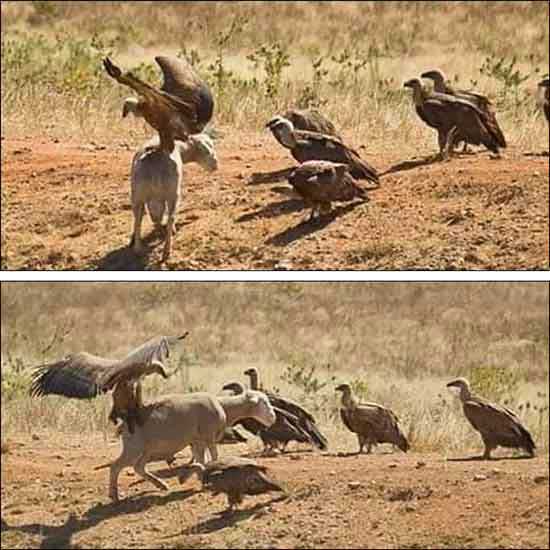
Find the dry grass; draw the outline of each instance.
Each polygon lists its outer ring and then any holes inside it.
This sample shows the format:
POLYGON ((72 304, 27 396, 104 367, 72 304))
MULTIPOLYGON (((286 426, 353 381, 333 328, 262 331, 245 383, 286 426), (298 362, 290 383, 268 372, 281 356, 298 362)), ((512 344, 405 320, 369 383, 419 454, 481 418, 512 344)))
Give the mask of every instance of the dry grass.
POLYGON ((244 128, 260 130, 270 115, 296 103, 320 105, 354 143, 367 143, 370 150, 377 151, 389 145, 411 151, 434 144, 434 136, 417 119, 402 81, 432 67, 440 67, 465 88, 473 84, 495 99, 501 124, 511 143, 526 149, 538 149, 547 139, 547 128, 535 106, 536 83, 548 68, 548 4, 543 2, 389 2, 283 2, 180 3, 2 2, 2 134, 44 134, 82 139, 121 140, 120 135, 130 134, 132 141, 141 141, 145 129, 134 124, 118 124, 121 100, 128 92, 104 76, 99 61, 107 52, 126 67, 140 66, 141 75, 155 79, 152 59, 155 54, 184 52, 198 62, 198 68, 213 86, 217 102, 216 124, 227 131, 244 128), (266 73, 268 61, 275 65, 287 58, 289 66, 266 73), (505 76, 497 67, 500 59, 513 68, 505 76), (315 80, 313 63, 322 59, 315 80), (259 61, 255 65, 248 57, 255 52, 259 61), (516 70, 521 81, 513 81, 516 70))
POLYGON ((343 429, 338 418, 334 384, 344 380, 363 384, 363 398, 386 404, 397 412, 416 449, 445 451, 479 446, 479 439, 464 419, 457 401, 445 390, 445 382, 476 367, 498 366, 517 375, 518 386, 510 386, 510 402, 531 429, 539 447, 548 447, 548 413, 543 410, 548 404, 548 284, 471 283, 467 284, 330 283, 162 283, 2 284, 2 432, 51 428, 63 431, 109 430, 106 414, 108 397, 85 403, 54 397, 35 401, 26 397, 29 366, 82 349, 109 356, 121 356, 131 347, 156 334, 192 331, 184 352, 178 351, 169 363, 181 372, 168 386, 159 380, 147 380, 147 395, 201 389, 216 392, 229 380, 243 380, 245 367, 258 366, 265 384, 301 401, 315 412, 335 451, 356 447, 354 437, 343 429), (288 375, 302 370, 322 385, 318 392, 292 383, 288 375), (53 340, 54 327, 64 327, 73 326, 66 336, 53 340))

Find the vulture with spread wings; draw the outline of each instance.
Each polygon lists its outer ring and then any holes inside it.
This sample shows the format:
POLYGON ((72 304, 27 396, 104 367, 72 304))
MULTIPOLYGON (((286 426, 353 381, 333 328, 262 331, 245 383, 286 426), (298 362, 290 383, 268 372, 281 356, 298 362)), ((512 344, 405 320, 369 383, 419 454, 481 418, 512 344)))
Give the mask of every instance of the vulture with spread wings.
POLYGON ((182 336, 170 337, 162 336, 154 338, 130 352, 125 358, 119 360, 99 357, 86 352, 71 354, 56 362, 41 365, 34 369, 29 395, 36 397, 53 394, 74 398, 92 398, 102 393, 113 390, 113 405, 109 418, 114 424, 119 418, 128 423, 128 429, 133 433, 135 424, 140 422, 139 411, 143 404, 142 400, 140 379, 155 372, 165 378, 169 376, 163 363, 170 353, 170 346, 184 339, 188 335, 187 331, 182 336))
POLYGON ((161 148, 169 152, 174 148, 174 140, 186 141, 189 135, 200 133, 212 118, 214 107, 214 101, 209 87, 186 60, 163 56, 158 56, 154 59, 160 67, 163 75, 163 83, 160 89, 147 84, 130 72, 124 72, 107 57, 103 62, 106 72, 118 82, 131 88, 139 95, 139 99, 129 98, 124 102, 123 117, 131 112, 138 117, 142 117, 155 129, 159 132, 161 148))

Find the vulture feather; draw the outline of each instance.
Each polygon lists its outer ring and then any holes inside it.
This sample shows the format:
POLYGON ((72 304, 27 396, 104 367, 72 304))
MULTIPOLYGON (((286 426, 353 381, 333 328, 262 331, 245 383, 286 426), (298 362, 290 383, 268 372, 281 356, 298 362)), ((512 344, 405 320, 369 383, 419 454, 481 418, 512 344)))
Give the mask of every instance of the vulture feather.
POLYGON ((539 88, 544 90, 543 94, 542 103, 544 113, 547 120, 550 124, 550 79, 547 77, 538 84, 539 88))
POLYGON ((306 109, 302 110, 296 109, 290 109, 282 116, 291 122, 296 130, 301 130, 308 131, 335 137, 341 140, 341 138, 338 134, 335 127, 331 121, 330 121, 316 109, 306 109))
POLYGON ((352 432, 357 434, 359 445, 359 453, 363 452, 363 447, 367 445, 367 453, 371 452, 372 446, 381 443, 390 443, 400 448, 403 452, 407 452, 410 446, 399 425, 397 416, 389 409, 376 403, 359 403, 349 384, 341 384, 335 390, 342 392, 342 406, 340 413, 344 425, 352 432))
POLYGON ((485 447, 483 458, 490 459, 491 451, 499 446, 517 448, 522 448, 533 458, 536 447, 531 435, 514 412, 507 408, 490 402, 471 393, 469 382, 464 378, 458 378, 448 383, 447 387, 459 389, 459 397, 462 403, 464 414, 470 423, 481 435, 485 447))

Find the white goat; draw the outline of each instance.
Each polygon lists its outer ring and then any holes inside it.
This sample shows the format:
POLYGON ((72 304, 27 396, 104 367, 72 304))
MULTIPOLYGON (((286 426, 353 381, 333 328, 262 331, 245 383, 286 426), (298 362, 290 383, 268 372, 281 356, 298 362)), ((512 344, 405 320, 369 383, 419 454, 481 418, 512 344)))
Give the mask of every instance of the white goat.
POLYGON ((158 489, 167 490, 167 484, 146 470, 146 464, 152 461, 165 460, 172 457, 179 451, 191 444, 194 462, 206 464, 206 450, 208 449, 212 460, 218 460, 217 444, 222 438, 226 427, 243 418, 254 418, 268 427, 275 422, 275 413, 266 396, 262 392, 250 390, 236 397, 225 397, 222 405, 216 396, 203 392, 166 396, 153 403, 142 408, 142 425, 136 426, 132 434, 126 427, 122 432, 122 454, 113 462, 99 466, 95 469, 110 467, 109 496, 115 501, 119 500, 118 487, 118 476, 124 467, 131 466, 140 477, 153 483, 158 489))
POLYGON ((216 152, 211 138, 205 133, 190 135, 186 142, 174 141, 174 148, 170 154, 159 147, 159 140, 158 136, 152 139, 141 147, 136 153, 132 161, 131 176, 131 201, 134 218, 134 226, 132 238, 130 244, 138 255, 143 252, 143 247, 141 237, 141 225, 146 205, 155 228, 160 228, 166 207, 168 211, 168 216, 163 255, 163 262, 169 258, 171 250, 171 240, 174 229, 174 219, 183 180, 183 164, 192 162, 196 162, 208 171, 216 171, 218 163, 216 152))

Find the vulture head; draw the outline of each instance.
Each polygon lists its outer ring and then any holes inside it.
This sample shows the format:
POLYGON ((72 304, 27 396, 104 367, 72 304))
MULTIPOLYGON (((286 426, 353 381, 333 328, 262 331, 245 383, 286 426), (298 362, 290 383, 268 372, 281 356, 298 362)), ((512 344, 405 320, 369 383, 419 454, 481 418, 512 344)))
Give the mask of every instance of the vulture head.
POLYGON ((447 387, 452 389, 457 388, 459 391, 459 395, 462 401, 469 399, 470 395, 470 384, 466 378, 461 377, 451 381, 451 382, 447 383, 447 387))
POLYGON ((239 395, 245 392, 246 391, 244 386, 242 383, 234 381, 226 384, 222 387, 222 390, 226 391, 230 391, 235 395, 239 395))
POLYGON ((422 84, 421 80, 417 78, 414 78, 404 82, 403 86, 406 87, 410 88, 414 90, 421 88, 422 88, 422 84))
POLYGON ((540 82, 539 82, 538 86, 541 87, 548 88, 550 85, 550 78, 548 77, 547 77, 540 82))
POLYGON ((433 70, 422 73, 421 78, 429 79, 433 81, 436 88, 445 84, 446 79, 444 73, 438 69, 433 70))
POLYGON ((275 137, 284 147, 292 148, 296 145, 296 140, 293 134, 294 130, 294 126, 291 121, 283 117, 278 116, 273 118, 267 123, 266 127, 269 128, 275 137))
POLYGON ((124 100, 123 106, 122 117, 125 118, 129 113, 133 113, 137 117, 141 117, 143 116, 140 110, 139 104, 139 100, 134 97, 129 97, 124 100))
POLYGON ((344 383, 342 384, 341 384, 335 388, 335 391, 340 392, 341 392, 345 395, 349 395, 352 391, 350 384, 344 383))

